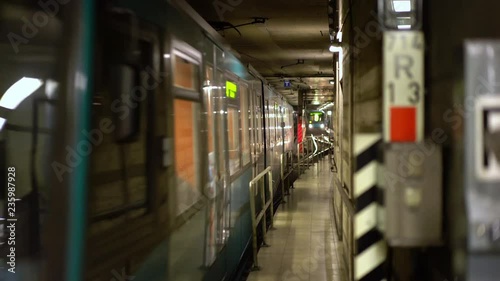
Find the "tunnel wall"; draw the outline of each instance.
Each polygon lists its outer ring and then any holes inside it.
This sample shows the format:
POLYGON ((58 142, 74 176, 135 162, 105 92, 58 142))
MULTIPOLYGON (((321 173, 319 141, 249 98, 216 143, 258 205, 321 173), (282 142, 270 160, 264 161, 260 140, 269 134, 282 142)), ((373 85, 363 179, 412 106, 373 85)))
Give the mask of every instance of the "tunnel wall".
MULTIPOLYGON (((358 167, 357 160, 360 150, 360 145, 364 145, 369 141, 377 141, 382 131, 382 94, 381 90, 382 74, 382 49, 381 32, 376 14, 377 10, 377 1, 345 1, 339 1, 339 10, 341 15, 339 21, 342 34, 343 50, 342 62, 343 74, 337 89, 337 105, 335 118, 338 130, 337 135, 337 151, 336 158, 339 163, 339 172, 334 182, 334 196, 335 214, 337 225, 341 225, 342 246, 344 261, 346 268, 346 276, 351 280, 358 280, 369 275, 380 274, 377 270, 383 263, 383 258, 368 261, 358 258, 358 254, 363 250, 371 251, 380 239, 372 241, 367 245, 360 240, 366 233, 376 232, 378 208, 375 202, 362 209, 356 209, 356 202, 363 193, 356 188, 360 181, 359 172, 364 179, 367 170, 376 163, 375 154, 367 167, 358 167), (366 232, 361 225, 368 225, 366 232)), ((376 175, 373 169, 370 181, 375 181, 376 175)))
MULTIPOLYGON (((463 46, 466 39, 498 39, 500 31, 497 27, 500 19, 497 15, 500 6, 498 2, 483 0, 473 2, 461 0, 444 0, 442 1, 424 1, 423 28, 426 42, 425 65, 425 136, 429 137, 437 130, 443 130, 446 141, 441 144, 443 148, 443 166, 444 222, 443 245, 425 250, 418 254, 411 250, 397 249, 392 252, 392 263, 390 267, 401 280, 421 280, 444 280, 461 280, 465 271, 466 219, 465 211, 463 177, 464 166, 463 125, 465 120, 472 112, 473 106, 464 103, 464 57, 463 46)), ((355 275, 357 245, 353 237, 356 232, 356 220, 354 215, 356 207, 356 172, 359 167, 356 158, 356 144, 366 135, 382 134, 382 45, 380 24, 377 18, 377 0, 355 1, 343 0, 338 3, 340 14, 339 21, 344 53, 342 61, 343 69, 343 76, 337 88, 335 118, 336 130, 336 156, 339 172, 334 182, 334 191, 335 219, 343 236, 342 244, 349 280, 357 280, 355 275), (349 211, 347 198, 352 201, 354 210, 349 211)), ((376 218, 378 227, 383 231, 383 208, 379 208, 376 218)))

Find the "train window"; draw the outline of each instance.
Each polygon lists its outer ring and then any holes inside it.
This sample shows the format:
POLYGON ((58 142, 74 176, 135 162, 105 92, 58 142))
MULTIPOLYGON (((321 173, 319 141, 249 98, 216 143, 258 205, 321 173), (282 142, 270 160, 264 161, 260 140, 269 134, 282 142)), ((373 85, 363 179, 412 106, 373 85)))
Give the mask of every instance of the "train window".
POLYGON ((228 146, 229 155, 229 163, 230 175, 234 174, 240 170, 241 161, 240 156, 240 142, 239 138, 240 132, 240 126, 238 109, 234 107, 228 107, 227 113, 228 121, 228 141, 229 147, 228 146))
POLYGON ((187 56, 180 52, 174 50, 173 65, 173 80, 174 86, 179 88, 188 90, 197 91, 198 87, 198 67, 197 63, 192 60, 187 56))
MULTIPOLYGON (((60 183, 69 181, 82 165, 78 165, 82 154, 77 147, 66 147, 67 161, 55 162, 53 151, 56 147, 58 133, 62 134, 56 118, 61 115, 57 100, 66 101, 63 97, 67 92, 60 89, 62 74, 57 70, 69 59, 62 43, 63 28, 47 28, 33 29, 29 37, 38 36, 26 44, 17 38, 9 44, 8 39, 12 40, 11 35, 28 40, 20 35, 21 25, 12 20, 11 14, 30 15, 38 8, 34 2, 12 1, 0 1, 0 20, 2 28, 2 40, 0 40, 0 69, 2 69, 0 77, 0 186, 0 236, 1 267, 0 280, 36 280, 42 268, 43 262, 47 255, 48 248, 42 242, 49 236, 43 237, 49 230, 49 214, 58 208, 51 209, 55 201, 67 203, 68 199, 54 193, 54 178, 60 183), (15 245, 6 239, 14 234, 14 229, 6 225, 15 226, 15 245), (9 263, 9 257, 15 254, 15 262, 9 263), (7 222, 4 218, 20 220, 7 222)), ((50 17, 50 26, 66 26, 59 16, 50 17)), ((70 14, 67 8, 61 7, 60 15, 70 14)), ((58 233, 62 239, 65 233, 58 233)))
POLYGON ((177 215, 181 214, 187 210, 199 200, 201 199, 200 184, 201 181, 199 168, 200 164, 199 153, 199 121, 200 103, 181 99, 174 99, 174 128, 175 140, 174 144, 175 158, 175 164, 177 204, 177 215))
POLYGON ((244 166, 250 162, 250 149, 249 138, 250 134, 249 127, 250 118, 249 113, 248 88, 246 85, 240 85, 240 117, 242 137, 241 143, 242 159, 242 165, 244 166))

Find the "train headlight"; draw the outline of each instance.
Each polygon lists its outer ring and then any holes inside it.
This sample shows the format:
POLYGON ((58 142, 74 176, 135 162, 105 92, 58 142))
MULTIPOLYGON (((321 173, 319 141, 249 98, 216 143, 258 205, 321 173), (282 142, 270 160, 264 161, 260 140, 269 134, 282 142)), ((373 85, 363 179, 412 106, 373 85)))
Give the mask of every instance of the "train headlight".
POLYGON ((312 126, 314 125, 310 124, 308 125, 309 129, 312 129, 314 127, 312 126))
POLYGON ((321 129, 324 129, 325 127, 324 123, 323 125, 322 123, 320 126, 321 129))

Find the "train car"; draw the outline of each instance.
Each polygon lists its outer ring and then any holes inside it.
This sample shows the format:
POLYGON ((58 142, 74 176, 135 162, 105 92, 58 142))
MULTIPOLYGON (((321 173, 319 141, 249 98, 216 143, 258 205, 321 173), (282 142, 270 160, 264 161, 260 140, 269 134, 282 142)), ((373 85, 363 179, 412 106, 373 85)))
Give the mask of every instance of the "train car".
POLYGON ((327 116, 325 112, 320 110, 307 110, 306 113, 306 123, 307 121, 306 135, 310 136, 311 135, 328 135, 328 129, 329 125, 327 116))
POLYGON ((8 262, 16 275, 2 269, 0 277, 9 280, 70 280, 74 281, 145 280, 231 280, 251 242, 251 226, 248 185, 250 180, 268 166, 272 167, 277 200, 280 196, 278 186, 281 154, 293 149, 293 109, 255 70, 241 62, 217 33, 182 0, 137 2, 133 1, 73 1, 39 2, 7 1, 0 3, 2 31, 10 31, 1 40, 0 66, 10 71, 0 77, 0 165, 4 171, 15 171, 15 188, 2 183, 1 217, 13 216, 17 222, 2 221, 1 238, 15 237, 15 245, 2 244, 2 258, 15 252, 8 262), (9 12, 14 12, 30 22, 8 17, 9 12), (15 204, 15 212, 10 212, 11 198, 19 199, 15 204))

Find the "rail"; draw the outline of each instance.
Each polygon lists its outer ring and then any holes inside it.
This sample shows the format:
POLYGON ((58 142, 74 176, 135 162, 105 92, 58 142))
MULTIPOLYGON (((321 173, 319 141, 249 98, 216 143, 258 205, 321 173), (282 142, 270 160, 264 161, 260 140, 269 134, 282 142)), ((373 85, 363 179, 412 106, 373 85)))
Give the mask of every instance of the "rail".
POLYGON ((333 143, 328 139, 323 139, 325 138, 322 134, 320 137, 308 136, 304 141, 297 144, 297 153, 298 159, 297 163, 298 169, 298 174, 300 175, 302 171, 302 168, 304 165, 306 170, 316 161, 323 155, 330 151, 333 147, 333 143))
POLYGON ((263 221, 262 225, 263 239, 263 245, 267 246, 265 239, 267 232, 267 225, 266 212, 270 207, 271 215, 271 229, 273 226, 273 217, 274 213, 273 198, 272 171, 271 167, 269 165, 264 171, 259 174, 253 179, 249 182, 250 201, 252 224, 252 232, 253 236, 252 238, 254 266, 254 270, 259 270, 258 258, 257 253, 258 249, 257 240, 257 227, 261 220, 263 221), (266 175, 268 175, 268 179, 269 197, 266 201, 265 184, 259 181, 266 175), (261 205, 262 207, 259 213, 256 215, 255 197, 260 193, 261 205), (257 191, 257 187, 259 188, 257 191))

